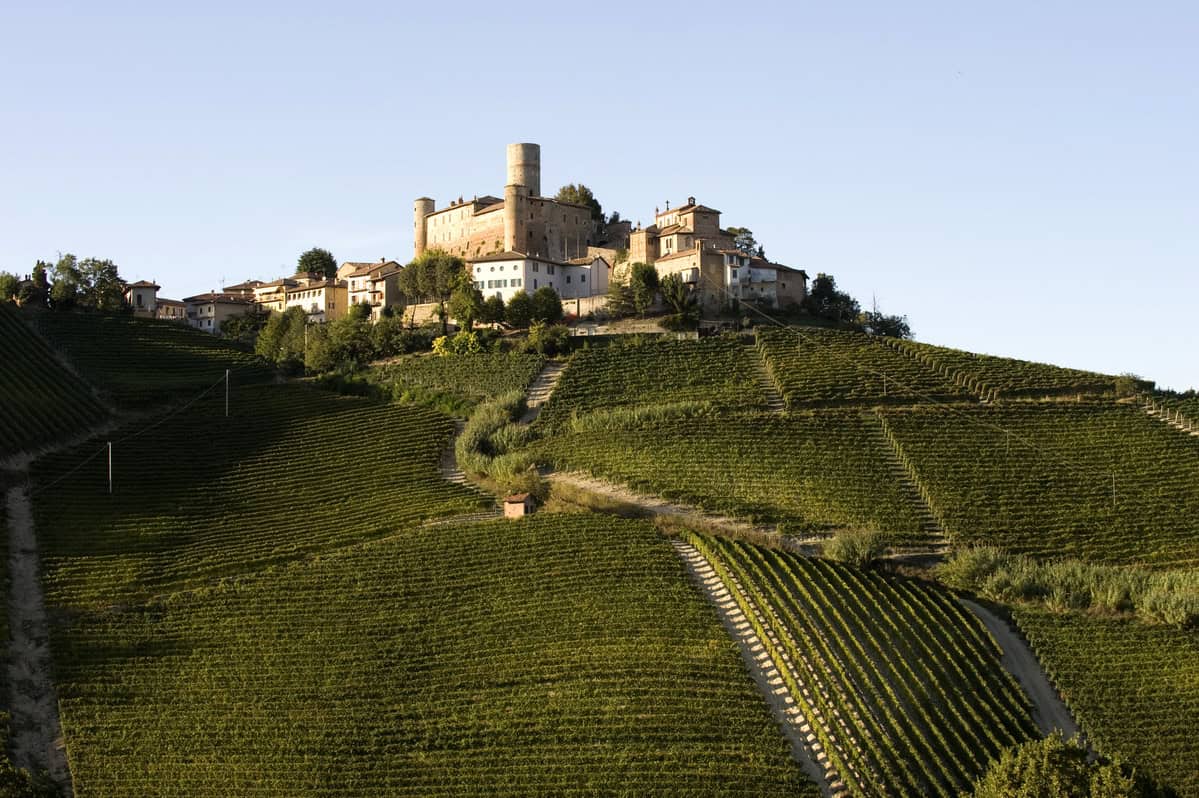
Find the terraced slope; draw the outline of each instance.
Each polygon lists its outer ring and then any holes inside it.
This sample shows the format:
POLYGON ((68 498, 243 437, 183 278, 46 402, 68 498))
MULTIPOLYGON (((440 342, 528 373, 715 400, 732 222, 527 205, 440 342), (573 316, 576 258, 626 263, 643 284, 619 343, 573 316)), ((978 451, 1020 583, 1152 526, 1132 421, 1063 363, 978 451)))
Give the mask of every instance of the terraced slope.
POLYGON ((396 399, 421 398, 431 395, 445 395, 464 403, 473 404, 513 391, 525 391, 544 365, 545 360, 541 355, 514 353, 488 353, 484 354, 443 357, 431 355, 416 355, 404 357, 372 369, 372 379, 379 384, 387 387, 396 399))
POLYGON ((1199 633, 1195 631, 1071 613, 1058 614, 1023 607, 1016 610, 1015 617, 1041 661, 1094 746, 1106 754, 1116 754, 1177 791, 1180 796, 1199 796, 1199 633))
POLYGON ((157 604, 84 614, 56 635, 63 718, 78 796, 257 796, 554 795, 577 794, 777 796, 818 795, 793 761, 714 612, 688 583, 669 545, 645 524, 603 517, 571 515, 447 528, 403 530, 393 537, 157 604))
POLYGON ((959 540, 983 543, 1034 555, 1073 557, 1114 564, 1127 563, 1180 567, 1199 565, 1199 441, 1155 420, 1133 405, 1043 403, 954 410, 931 408, 884 411, 884 417, 907 460, 918 475, 947 531, 959 540))
POLYGON ((690 540, 711 562, 753 623, 836 771, 855 795, 956 795, 986 769, 991 759, 1008 746, 1037 736, 1025 697, 999 664, 999 650, 978 621, 946 593, 925 583, 883 576, 734 541, 692 535, 690 540))
POLYGON ((426 409, 373 403, 298 386, 257 386, 234 390, 230 418, 224 418, 223 396, 206 399, 140 436, 150 421, 113 434, 114 494, 107 496, 104 442, 95 442, 40 461, 35 468, 35 518, 42 547, 46 596, 49 604, 84 606, 130 602, 317 552, 390 534, 421 519, 476 511, 482 501, 478 493, 441 479, 437 464, 454 426, 449 418, 426 409))
POLYGON ((971 393, 933 368, 885 344, 881 339, 858 333, 805 327, 801 328, 759 328, 757 346, 789 408, 855 404, 905 403, 975 399, 971 393))
POLYGON ((0 440, 0 458, 78 435, 107 417, 107 411, 93 395, 90 386, 60 365, 47 345, 24 321, 17 310, 8 302, 0 302, 0 338, 5 354, 0 360, 0 440))
POLYGON ((272 379, 274 373, 258 357, 214 336, 179 324, 133 317, 78 313, 40 313, 36 318, 37 327, 93 384, 110 394, 117 403, 126 406, 141 406, 192 395, 214 384, 224 376, 226 368, 232 371, 232 384, 260 383, 272 379))
POLYGON ((727 416, 671 417, 631 423, 599 413, 581 419, 566 431, 535 444, 536 453, 559 470, 577 470, 628 485, 639 491, 699 506, 709 511, 749 517, 763 521, 781 521, 814 530, 845 526, 867 526, 888 531, 894 540, 913 542, 923 537, 921 514, 892 474, 876 420, 857 411, 782 414, 762 412, 727 416))
POLYGON ((1112 395, 1115 391, 1116 376, 1015 359, 979 354, 943 347, 897 339, 882 339, 889 345, 900 351, 905 352, 955 383, 988 400, 1004 398, 1039 397, 1084 394, 1112 395))
POLYGON ((633 346, 616 344, 606 347, 586 349, 574 353, 538 423, 542 428, 555 429, 567 423, 572 416, 600 408, 631 405, 688 402, 707 402, 717 406, 741 409, 764 408, 766 399, 757 383, 756 366, 736 339, 713 338, 695 341, 655 340, 633 346))

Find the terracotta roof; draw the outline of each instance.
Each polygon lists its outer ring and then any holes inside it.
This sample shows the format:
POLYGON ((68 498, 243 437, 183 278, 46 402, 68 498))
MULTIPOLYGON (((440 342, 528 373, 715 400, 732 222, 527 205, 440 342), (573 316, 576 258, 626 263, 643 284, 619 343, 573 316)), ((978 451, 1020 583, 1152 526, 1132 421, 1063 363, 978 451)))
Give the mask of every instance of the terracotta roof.
POLYGON ((311 283, 307 285, 298 285, 293 287, 289 287, 285 290, 287 294, 308 290, 312 290, 331 287, 341 287, 342 281, 335 278, 329 278, 322 281, 311 283))
POLYGON ((672 224, 658 230, 658 236, 664 236, 687 229, 680 224, 672 224))
POLYGON ((505 503, 523 503, 530 498, 530 493, 519 493, 507 496, 504 500, 505 503))
POLYGON ((682 206, 658 212, 655 217, 656 218, 673 213, 691 213, 698 212, 721 213, 720 211, 700 204, 687 204, 682 206))
POLYGON ((210 292, 202 294, 184 298, 184 303, 191 303, 214 302, 232 304, 253 304, 252 300, 240 295, 214 292, 210 292))
MULTIPOLYGON (((658 258, 657 261, 676 259, 682 257, 691 256, 695 254, 696 250, 692 249, 688 249, 669 254, 658 258)), ((712 250, 704 250, 709 252, 712 250)))
POLYGON ((289 287, 298 285, 298 282, 289 278, 284 278, 261 284, 257 288, 282 287, 289 287))
POLYGON ((251 290, 254 288, 262 285, 262 281, 256 280, 251 280, 236 284, 223 287, 224 292, 251 290))
POLYGON ((157 290, 162 287, 150 281, 139 280, 139 281, 127 284, 126 288, 153 288, 157 290))
POLYGON ((403 267, 393 260, 382 262, 373 262, 365 263, 347 262, 342 266, 355 266, 354 271, 350 272, 345 275, 346 278, 368 275, 375 271, 387 266, 394 266, 397 270, 403 267))
POLYGON ((163 305, 184 306, 185 303, 181 301, 160 297, 155 300, 158 305, 163 305))

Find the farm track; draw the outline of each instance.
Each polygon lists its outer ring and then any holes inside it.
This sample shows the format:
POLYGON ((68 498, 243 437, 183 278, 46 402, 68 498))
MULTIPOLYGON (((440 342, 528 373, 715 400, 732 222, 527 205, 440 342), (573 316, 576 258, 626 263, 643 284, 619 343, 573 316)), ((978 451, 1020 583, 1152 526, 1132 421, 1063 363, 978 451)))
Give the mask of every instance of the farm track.
POLYGON ((748 671, 766 701, 782 732, 791 745, 792 757, 819 787, 823 796, 830 797, 848 796, 849 792, 828 759, 814 733, 790 692, 776 664, 771 658, 759 636, 730 591, 708 561, 693 545, 673 539, 672 544, 692 578, 716 610, 725 628, 737 643, 748 671))
POLYGON ((1042 733, 1047 735, 1057 728, 1068 738, 1078 735, 1080 731, 1069 710, 1061 699, 1029 646, 1012 626, 979 604, 964 598, 959 600, 962 605, 978 616, 1002 651, 1001 664, 1017 681, 1029 699, 1033 709, 1033 717, 1042 733))
POLYGON ((9 698, 12 731, 11 752, 13 764, 34 773, 44 769, 66 797, 74 794, 58 712, 58 703, 52 675, 48 625, 39 575, 39 561, 30 501, 26 486, 11 487, 7 493, 8 531, 8 605, 10 638, 6 669, 10 691, 9 698))
POLYGON ((533 381, 528 390, 526 403, 527 409, 520 419, 520 423, 529 424, 536 420, 552 393, 566 367, 562 362, 549 361, 533 381))

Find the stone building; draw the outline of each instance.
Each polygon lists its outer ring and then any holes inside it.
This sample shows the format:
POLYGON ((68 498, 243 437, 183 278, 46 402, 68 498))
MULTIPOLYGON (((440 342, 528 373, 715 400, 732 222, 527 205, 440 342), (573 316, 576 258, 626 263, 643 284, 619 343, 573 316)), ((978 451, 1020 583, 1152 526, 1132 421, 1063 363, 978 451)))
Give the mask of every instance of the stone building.
POLYGON ((293 307, 300 307, 304 309, 310 322, 319 323, 336 320, 345 314, 348 306, 348 291, 345 281, 334 278, 320 280, 313 280, 284 289, 284 310, 293 307))
POLYGON ((387 307, 400 307, 405 303, 399 289, 399 275, 404 267, 395 261, 381 258, 379 262, 360 263, 350 262, 345 263, 338 272, 339 277, 346 280, 349 306, 364 304, 371 306, 371 320, 378 320, 387 307))
POLYGON ((239 294, 221 293, 212 292, 185 298, 187 324, 193 327, 214 334, 219 334, 223 322, 234 316, 240 316, 252 311, 255 306, 253 299, 239 294))
POLYGON ((682 206, 655 212, 655 222, 648 227, 635 229, 630 233, 628 263, 642 262, 654 265, 660 275, 677 274, 697 293, 701 307, 709 311, 715 311, 741 300, 753 301, 776 309, 801 302, 807 293, 807 274, 803 271, 740 251, 735 246, 734 236, 720 226, 720 211, 697 203, 693 196, 682 206))
POLYGON ((530 143, 508 144, 507 153, 507 179, 502 198, 490 195, 476 196, 469 200, 459 198, 440 210, 435 210, 435 201, 427 197, 418 198, 414 204, 414 248, 416 257, 428 249, 440 249, 470 260, 498 253, 513 252, 560 262, 587 255, 589 247, 597 243, 598 226, 588 207, 541 196, 540 145, 530 143))
POLYGON ((543 287, 552 287, 563 300, 603 295, 608 291, 609 264, 602 256, 584 257, 565 261, 513 252, 503 252, 469 260, 468 265, 476 286, 486 299, 498 295, 506 304, 517 292, 524 291, 531 294, 543 287))

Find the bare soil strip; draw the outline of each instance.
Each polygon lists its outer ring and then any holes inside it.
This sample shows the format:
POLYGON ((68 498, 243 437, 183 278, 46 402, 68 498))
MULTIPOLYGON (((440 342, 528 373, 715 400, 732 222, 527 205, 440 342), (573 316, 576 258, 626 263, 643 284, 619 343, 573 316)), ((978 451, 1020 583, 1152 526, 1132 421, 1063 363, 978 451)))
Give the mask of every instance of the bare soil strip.
POLYGON ((1032 703, 1034 719, 1043 734, 1047 735, 1057 728, 1068 738, 1078 735, 1080 731, 1071 714, 1050 682, 1029 646, 1009 624, 979 604, 964 598, 959 602, 979 617, 1002 651, 1001 663, 1016 679, 1032 703))
POLYGON ((545 404, 549 399, 561 375, 565 368, 565 364, 557 361, 549 361, 531 384, 528 390, 526 404, 527 408, 520 421, 525 424, 530 424, 538 417, 545 404))
POLYGON ((1194 436, 1199 436, 1199 430, 1193 428, 1186 423, 1175 417, 1171 417, 1168 413, 1162 413, 1151 407, 1143 407, 1144 411, 1150 416, 1155 418, 1169 425, 1186 434, 1194 436))
POLYGON ((53 684, 47 620, 39 576, 39 563, 30 502, 26 487, 12 487, 7 493, 8 533, 9 621, 11 637, 6 664, 12 720, 12 759, 15 766, 35 772, 45 769, 66 796, 74 794, 61 732, 56 692, 53 684))
POLYGON ((726 586, 703 555, 691 545, 674 539, 672 544, 683 561, 688 572, 715 608, 725 628, 738 644, 748 670, 790 745, 793 758, 816 784, 826 798, 848 795, 848 791, 829 761, 759 637, 726 586))

